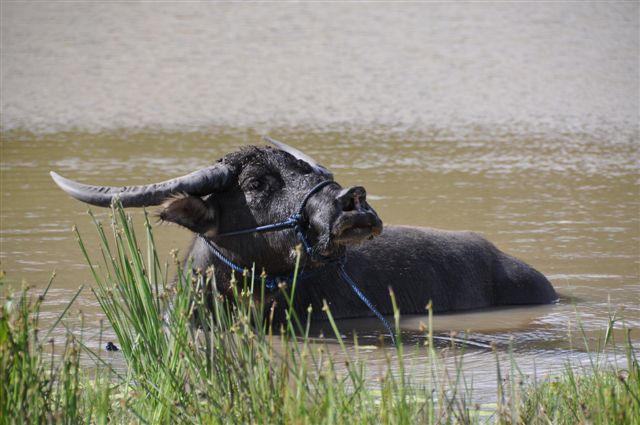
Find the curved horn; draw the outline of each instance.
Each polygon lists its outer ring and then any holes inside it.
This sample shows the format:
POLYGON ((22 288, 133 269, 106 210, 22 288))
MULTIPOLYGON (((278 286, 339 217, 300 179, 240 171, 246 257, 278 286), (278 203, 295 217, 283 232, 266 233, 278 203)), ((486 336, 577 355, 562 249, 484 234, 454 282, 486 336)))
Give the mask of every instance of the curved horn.
POLYGON ((220 164, 199 170, 184 176, 158 183, 146 185, 118 187, 85 185, 65 178, 52 171, 50 175, 58 186, 74 198, 86 203, 98 206, 108 207, 117 195, 124 207, 140 207, 160 204, 170 195, 176 193, 185 193, 197 196, 204 196, 226 186, 229 182, 232 173, 227 166, 220 164))
POLYGON ((303 161, 307 163, 316 171, 330 179, 333 179, 333 175, 328 169, 323 166, 319 164, 313 159, 307 155, 296 149, 283 143, 273 139, 267 136, 264 136, 263 139, 268 142, 274 145, 281 150, 286 152, 290 154, 296 158, 303 161))

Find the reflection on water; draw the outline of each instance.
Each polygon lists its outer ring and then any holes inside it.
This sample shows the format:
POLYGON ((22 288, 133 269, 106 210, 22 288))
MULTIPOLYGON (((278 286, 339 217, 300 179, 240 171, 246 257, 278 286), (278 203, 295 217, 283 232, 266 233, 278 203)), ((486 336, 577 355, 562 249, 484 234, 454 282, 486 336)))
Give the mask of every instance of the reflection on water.
MULTIPOLYGON (((433 326, 440 337, 452 332, 481 344, 497 343, 502 353, 511 344, 521 367, 531 373, 559 370, 563 358, 585 359, 566 333, 578 333, 578 318, 589 340, 600 334, 614 310, 634 329, 640 327, 640 207, 638 163, 638 4, 464 4, 329 4, 247 5, 160 4, 79 4, 3 3, 2 24, 2 131, 0 175, 0 260, 10 279, 43 287, 54 269, 58 274, 42 318, 50 321, 81 285, 92 282, 70 229, 77 224, 90 246, 98 246, 84 206, 63 194, 48 177, 49 169, 87 183, 121 185, 157 181, 192 171, 245 144, 258 143, 263 132, 304 150, 333 170, 342 185, 364 184, 374 207, 386 223, 479 231, 504 250, 527 261, 549 276, 563 299, 557 305, 498 309, 436 316, 433 326)), ((494 390, 495 375, 479 372, 496 369, 492 350, 476 348, 464 356, 475 387, 494 390)), ((88 346, 99 347, 99 307, 87 288, 76 303, 86 315, 88 346)), ((162 254, 177 247, 185 251, 190 235, 174 226, 159 226, 155 233, 162 254)), ((377 321, 345 320, 344 329, 355 329, 364 341, 374 342, 381 329, 377 321)), ((402 318, 403 337, 412 344, 422 344, 421 316, 402 318)), ((372 374, 386 362, 383 349, 372 351, 372 374)), ((107 211, 97 209, 99 217, 108 221, 107 211)), ((630 336, 637 345, 640 337, 635 330, 630 336)))

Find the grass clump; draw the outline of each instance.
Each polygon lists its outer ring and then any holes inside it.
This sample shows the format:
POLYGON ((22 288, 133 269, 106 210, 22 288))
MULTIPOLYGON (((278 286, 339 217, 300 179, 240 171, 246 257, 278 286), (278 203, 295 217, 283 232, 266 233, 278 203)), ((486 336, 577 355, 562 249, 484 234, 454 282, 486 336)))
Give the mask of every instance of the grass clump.
MULTIPOLYGON (((122 375, 111 368, 99 354, 86 347, 80 339, 68 331, 64 348, 55 357, 53 346, 46 350, 38 335, 38 316, 43 297, 30 299, 27 290, 7 299, 0 313, 0 365, 1 369, 0 423, 205 423, 292 423, 301 424, 338 423, 432 424, 497 422, 502 423, 639 423, 640 369, 629 337, 625 341, 627 369, 616 369, 596 361, 580 372, 568 366, 562 375, 521 387, 514 384, 519 372, 512 357, 511 372, 504 382, 499 375, 496 405, 475 406, 462 374, 464 348, 460 350, 454 370, 446 370, 433 339, 430 309, 425 347, 403 347, 400 332, 397 347, 378 347, 387 358, 378 379, 371 379, 364 347, 357 340, 345 341, 325 304, 334 340, 310 338, 310 317, 297 317, 290 307, 286 323, 274 331, 257 293, 264 294, 264 281, 251 270, 233 282, 231 298, 215 291, 211 271, 197 273, 174 258, 173 271, 158 258, 149 221, 145 220, 145 240, 140 245, 129 216, 116 206, 108 230, 94 218, 100 241, 101 262, 98 266, 91 259, 78 233, 78 240, 96 281, 94 292, 116 336, 127 368, 122 375), (430 373, 419 381, 412 379, 411 366, 404 363, 404 350, 419 349, 430 373), (80 367, 80 348, 96 364, 91 378, 80 367)), ((54 325, 62 322, 68 307, 54 325)), ((394 316, 399 329, 399 313, 394 316)))
MULTIPOLYGON (((79 423, 90 421, 94 423, 106 423, 106 413, 109 409, 96 409, 96 393, 85 389, 94 386, 81 371, 80 364, 81 346, 73 334, 68 332, 61 347, 56 347, 54 340, 51 336, 53 329, 60 321, 81 291, 77 292, 58 319, 43 335, 39 322, 41 305, 53 281, 53 276, 42 295, 34 298, 29 288, 23 285, 20 291, 4 296, 0 309, 0 424, 79 423)), ((100 386, 100 397, 109 397, 110 382, 100 386)), ((0 289, 4 290, 3 276, 0 272, 0 289)))
POLYGON ((175 280, 169 277, 168 266, 160 264, 149 222, 145 222, 146 244, 141 250, 129 216, 120 208, 113 210, 110 237, 99 222, 95 221, 101 243, 102 261, 99 268, 90 259, 80 237, 80 245, 87 258, 96 282, 95 294, 118 339, 128 370, 121 384, 135 390, 122 401, 138 420, 153 423, 193 422, 202 423, 342 423, 355 420, 360 423, 413 422, 425 409, 408 400, 425 399, 404 383, 405 373, 398 378, 389 372, 382 381, 378 392, 370 390, 366 377, 366 364, 347 350, 334 321, 330 319, 347 362, 339 365, 325 343, 314 342, 309 336, 310 318, 298 318, 290 307, 287 322, 275 332, 270 322, 264 319, 263 303, 254 297, 253 293, 264 293, 264 282, 249 270, 238 280, 232 281, 231 297, 216 292, 211 271, 196 274, 188 264, 184 267, 174 259, 177 270, 175 280))
POLYGON ((577 368, 568 364, 561 375, 547 378, 526 389, 523 402, 519 409, 522 422, 534 424, 589 424, 640 424, 640 367, 628 333, 624 343, 626 368, 612 367, 600 363, 591 356, 589 365, 577 368))

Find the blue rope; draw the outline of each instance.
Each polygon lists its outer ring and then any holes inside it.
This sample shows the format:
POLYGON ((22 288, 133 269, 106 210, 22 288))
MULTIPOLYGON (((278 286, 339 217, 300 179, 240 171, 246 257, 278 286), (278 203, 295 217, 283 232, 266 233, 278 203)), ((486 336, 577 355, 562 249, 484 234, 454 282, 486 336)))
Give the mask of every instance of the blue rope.
POLYGON ((208 246, 212 252, 218 259, 238 273, 244 273, 245 269, 239 266, 223 255, 215 246, 212 242, 201 234, 197 234, 197 237, 204 241, 208 246))
POLYGON ((301 218, 297 217, 297 214, 294 214, 284 221, 278 223, 260 226, 254 228, 250 228, 239 230, 219 234, 216 236, 232 236, 251 233, 257 233, 273 231, 294 227, 298 223, 301 218))
POLYGON ((389 333, 394 346, 396 344, 395 339, 395 334, 392 327, 384 317, 371 302, 361 291, 353 280, 346 271, 344 267, 344 262, 340 262, 337 269, 339 275, 345 282, 349 284, 351 288, 355 293, 365 304, 383 324, 389 333))
MULTIPOLYGON (((242 274, 248 269, 243 268, 236 264, 228 258, 209 240, 202 235, 197 233, 197 237, 204 241, 212 252, 218 259, 231 268, 235 271, 242 274)), ((277 289, 278 282, 285 281, 290 283, 292 276, 287 278, 279 276, 274 276, 265 278, 265 287, 271 291, 277 289)))
MULTIPOLYGON (((354 292, 365 304, 383 324, 388 331, 394 345, 396 344, 395 335, 392 327, 366 296, 362 292, 346 271, 344 267, 345 257, 338 258, 326 257, 314 253, 313 248, 307 239, 302 228, 304 208, 310 197, 327 185, 336 183, 330 180, 326 180, 313 187, 305 196, 297 212, 293 214, 284 221, 272 224, 264 225, 252 228, 244 229, 218 234, 217 236, 232 236, 251 233, 267 232, 285 229, 289 228, 293 228, 305 251, 312 259, 325 263, 336 263, 339 276, 348 284, 354 292)), ((213 253, 218 259, 238 273, 244 273, 245 269, 236 264, 224 255, 215 245, 212 241, 198 233, 197 237, 204 241, 213 253)), ((265 279, 265 287, 272 291, 276 289, 278 282, 283 281, 290 283, 293 279, 293 274, 288 278, 280 276, 269 277, 265 279)), ((302 279, 302 272, 297 276, 302 279)))

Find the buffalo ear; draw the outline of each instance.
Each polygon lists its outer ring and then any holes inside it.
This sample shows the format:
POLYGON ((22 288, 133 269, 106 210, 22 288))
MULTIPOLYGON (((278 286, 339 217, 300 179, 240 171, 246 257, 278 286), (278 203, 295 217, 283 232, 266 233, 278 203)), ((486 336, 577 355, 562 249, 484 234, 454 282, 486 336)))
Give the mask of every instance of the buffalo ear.
POLYGON ((212 236, 217 233, 218 216, 216 205, 212 202, 205 202, 199 197, 184 194, 171 197, 163 203, 158 213, 159 218, 163 221, 175 223, 188 229, 196 233, 212 236))

